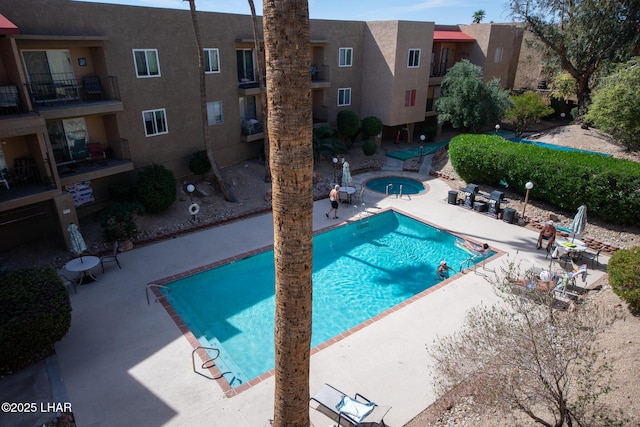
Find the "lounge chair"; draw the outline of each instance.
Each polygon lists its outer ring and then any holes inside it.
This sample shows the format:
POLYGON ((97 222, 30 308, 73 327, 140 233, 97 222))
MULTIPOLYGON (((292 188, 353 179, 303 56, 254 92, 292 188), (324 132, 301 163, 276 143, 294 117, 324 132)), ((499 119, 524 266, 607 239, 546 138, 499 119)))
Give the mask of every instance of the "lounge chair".
POLYGON ((353 399, 329 384, 324 384, 322 388, 310 399, 316 401, 319 405, 338 417, 337 422, 338 427, 343 419, 355 426, 360 426, 366 424, 371 424, 385 426, 383 419, 391 408, 390 406, 379 406, 357 392, 353 399))

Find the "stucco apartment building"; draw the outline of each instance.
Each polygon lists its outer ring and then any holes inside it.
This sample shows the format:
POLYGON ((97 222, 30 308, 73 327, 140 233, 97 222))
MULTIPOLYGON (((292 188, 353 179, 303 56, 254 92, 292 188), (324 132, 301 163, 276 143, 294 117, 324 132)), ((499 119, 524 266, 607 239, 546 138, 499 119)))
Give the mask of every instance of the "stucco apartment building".
MULTIPOLYGON (((203 149, 197 54, 189 11, 77 2, 69 0, 3 0, 0 4, 0 231, 0 251, 42 237, 67 239, 66 225, 105 207, 109 200, 108 185, 134 179, 136 171, 150 164, 161 164, 171 169, 179 180, 189 175, 188 162, 193 153, 203 149)), ((335 124, 338 111, 352 109, 361 117, 378 116, 385 125, 382 137, 414 140, 425 126, 437 124, 434 106, 444 74, 455 62, 466 59, 483 67, 486 80, 497 76, 505 88, 518 87, 518 66, 523 32, 516 24, 486 24, 439 26, 432 22, 382 21, 375 22, 311 20, 312 67, 310 71, 314 125, 335 124)), ((258 156, 264 141, 251 16, 201 12, 197 13, 205 53, 208 123, 218 162, 222 167, 258 156)))

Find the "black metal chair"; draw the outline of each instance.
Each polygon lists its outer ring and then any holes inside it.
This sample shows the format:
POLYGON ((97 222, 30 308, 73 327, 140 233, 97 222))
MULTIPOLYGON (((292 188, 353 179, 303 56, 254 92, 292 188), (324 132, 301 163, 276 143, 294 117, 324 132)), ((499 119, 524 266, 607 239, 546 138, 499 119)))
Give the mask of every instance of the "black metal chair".
POLYGON ((100 258, 100 262, 102 269, 104 275, 104 263, 107 262, 115 262, 120 270, 121 266, 118 259, 118 255, 119 243, 114 241, 114 245, 112 254, 103 256, 100 258))
POLYGON ((100 81, 99 77, 92 76, 88 76, 83 78, 83 84, 85 93, 88 99, 94 100, 98 100, 102 99, 103 90, 100 81))

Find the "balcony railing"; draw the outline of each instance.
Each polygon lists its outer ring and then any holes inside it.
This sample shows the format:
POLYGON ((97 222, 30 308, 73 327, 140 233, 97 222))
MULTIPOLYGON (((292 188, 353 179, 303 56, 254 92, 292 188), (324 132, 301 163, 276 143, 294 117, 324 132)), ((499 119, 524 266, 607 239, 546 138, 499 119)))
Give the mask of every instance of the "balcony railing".
POLYGON ((24 104, 21 99, 19 93, 17 86, 0 86, 0 116, 10 115, 17 114, 21 114, 25 112, 24 104))
POLYGON ((241 134, 245 136, 263 133, 263 122, 259 121, 255 119, 241 119, 241 134))
POLYGON ((44 106, 61 106, 65 105, 89 102, 96 102, 106 100, 119 100, 119 90, 116 76, 109 76, 105 82, 98 77, 91 76, 80 79, 67 79, 53 80, 38 82, 31 82, 26 84, 32 103, 34 110, 44 106))
MULTIPOLYGON (((16 158, 14 168, 0 170, 0 201, 4 201, 31 195, 56 188, 53 178, 48 172, 43 175, 32 158, 16 158)), ((49 163, 45 160, 45 168, 49 168, 49 163)))

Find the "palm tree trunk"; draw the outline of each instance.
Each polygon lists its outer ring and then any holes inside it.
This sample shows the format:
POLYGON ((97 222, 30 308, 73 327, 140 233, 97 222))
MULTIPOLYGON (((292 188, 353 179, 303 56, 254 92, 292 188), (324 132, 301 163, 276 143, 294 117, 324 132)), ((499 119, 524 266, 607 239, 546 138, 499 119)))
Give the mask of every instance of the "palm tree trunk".
POLYGON ((208 124, 206 102, 207 98, 206 89, 204 63, 204 56, 197 19, 195 0, 184 0, 189 2, 192 22, 198 53, 200 88, 200 97, 202 121, 203 141, 212 169, 215 179, 226 201, 234 202, 238 201, 228 189, 223 179, 222 174, 215 158, 212 142, 210 140, 209 128, 208 124))
POLYGON ((253 27, 254 42, 256 55, 256 62, 258 74, 258 82, 260 90, 260 96, 262 115, 263 126, 264 144, 265 168, 265 173, 264 182, 271 182, 271 175, 269 163, 269 146, 268 123, 268 116, 265 85, 263 80, 264 70, 261 52, 258 28, 258 23, 253 0, 248 0, 251 12, 253 27))
POLYGON ((273 186, 274 250, 276 286, 275 331, 275 375, 274 426, 309 426, 309 381, 312 303, 312 221, 313 207, 312 174, 313 170, 310 68, 310 36, 308 6, 307 0, 271 0, 263 3, 263 20, 266 54, 268 118, 270 149, 270 162, 273 186))

